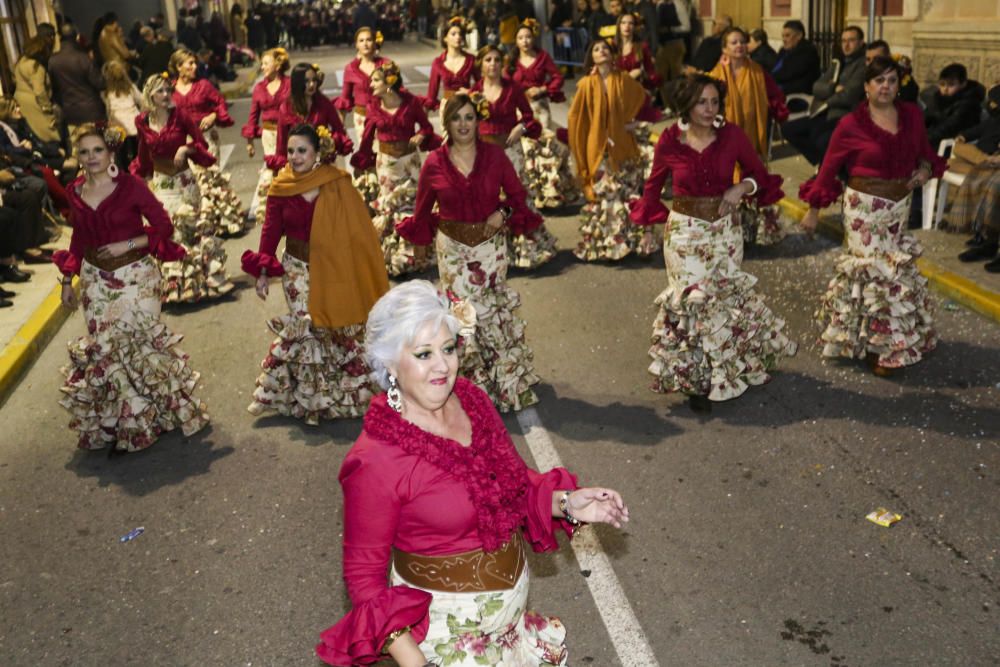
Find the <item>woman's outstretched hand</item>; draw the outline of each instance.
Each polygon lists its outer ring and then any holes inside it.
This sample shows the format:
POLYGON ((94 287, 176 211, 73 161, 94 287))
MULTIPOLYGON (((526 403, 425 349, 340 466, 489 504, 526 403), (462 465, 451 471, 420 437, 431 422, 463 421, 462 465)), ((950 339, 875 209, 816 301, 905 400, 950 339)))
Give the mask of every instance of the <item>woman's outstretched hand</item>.
POLYGON ((597 487, 585 487, 572 492, 568 500, 568 510, 574 519, 588 523, 608 523, 619 529, 629 521, 629 512, 620 494, 612 489, 597 487))

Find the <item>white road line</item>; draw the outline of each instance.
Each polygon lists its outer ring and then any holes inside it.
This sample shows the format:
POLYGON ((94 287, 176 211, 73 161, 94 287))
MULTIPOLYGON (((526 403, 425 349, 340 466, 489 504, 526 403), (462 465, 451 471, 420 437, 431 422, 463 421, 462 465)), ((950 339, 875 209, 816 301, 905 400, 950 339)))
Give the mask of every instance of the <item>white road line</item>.
MULTIPOLYGON (((587 582, 623 667, 659 667, 658 662, 596 534, 589 525, 579 531, 571 542, 577 560, 581 570, 591 570, 587 582)), ((543 471, 562 466, 562 462, 534 407, 517 412, 517 418, 538 470, 543 471)))

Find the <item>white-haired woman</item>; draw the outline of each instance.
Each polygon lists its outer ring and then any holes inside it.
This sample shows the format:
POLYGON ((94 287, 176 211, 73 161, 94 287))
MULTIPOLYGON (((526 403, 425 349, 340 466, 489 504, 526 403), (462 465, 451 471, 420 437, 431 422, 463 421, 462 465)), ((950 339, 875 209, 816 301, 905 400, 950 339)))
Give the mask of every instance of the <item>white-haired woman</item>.
POLYGON ((215 158, 211 155, 199 126, 183 111, 172 106, 172 86, 168 74, 148 78, 142 92, 143 112, 135 119, 138 138, 138 155, 129 167, 132 174, 145 178, 151 191, 163 204, 174 223, 175 237, 188 251, 182 260, 164 263, 162 299, 167 302, 194 302, 223 295, 234 289, 225 272, 226 253, 213 225, 202 218, 201 211, 201 194, 197 180, 191 170, 190 163, 206 166, 214 164, 215 158))
POLYGON ((557 549, 557 528, 570 534, 581 522, 623 525, 630 515, 619 493, 607 488, 578 488, 576 477, 561 467, 541 474, 529 468, 521 458, 488 395, 469 381, 458 377, 459 349, 456 339, 462 326, 447 298, 426 281, 412 281, 392 289, 371 310, 366 329, 366 347, 371 366, 386 392, 374 398, 365 417, 363 432, 344 461, 339 476, 344 495, 344 576, 354 609, 321 635, 318 656, 332 665, 367 664, 389 656, 402 666, 424 667, 432 657, 458 667, 485 664, 534 666, 566 664, 565 629, 558 619, 526 610, 529 576, 525 561, 526 544, 537 552, 557 549))

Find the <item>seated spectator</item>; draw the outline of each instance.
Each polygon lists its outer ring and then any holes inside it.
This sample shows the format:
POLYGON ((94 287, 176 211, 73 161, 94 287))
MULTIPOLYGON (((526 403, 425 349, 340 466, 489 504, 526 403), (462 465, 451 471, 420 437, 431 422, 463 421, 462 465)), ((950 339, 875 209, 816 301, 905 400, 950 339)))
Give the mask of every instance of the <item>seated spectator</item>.
POLYGON ((777 54, 768 42, 768 34, 762 29, 754 29, 749 35, 748 49, 752 60, 762 66, 769 74, 777 61, 777 54))
POLYGON ((898 62, 903 70, 903 78, 900 83, 899 98, 903 101, 916 103, 918 101, 919 87, 912 75, 912 63, 908 57, 900 55, 893 55, 887 42, 883 40, 876 40, 868 43, 865 55, 866 67, 875 57, 882 56, 889 57, 898 62))
POLYGON ((144 85, 146 80, 151 76, 158 75, 167 70, 170 58, 175 49, 173 41, 173 35, 169 30, 163 29, 157 33, 156 40, 145 47, 137 62, 141 72, 138 83, 140 87, 144 85))
POLYGON ((929 88, 921 94, 921 101, 925 109, 925 124, 931 145, 936 149, 942 140, 954 138, 964 130, 968 130, 978 124, 981 116, 981 109, 985 94, 985 87, 977 81, 969 80, 965 66, 954 62, 942 69, 936 88, 929 88))
POLYGON ((818 51, 813 43, 805 38, 805 27, 800 20, 785 21, 782 32, 782 46, 777 55, 777 60, 771 71, 773 77, 786 96, 790 94, 799 93, 812 94, 812 84, 819 78, 821 67, 818 51))
POLYGON ((841 35, 841 50, 844 56, 834 60, 812 87, 814 99, 810 116, 786 123, 782 128, 782 134, 813 166, 819 165, 835 128, 840 119, 852 111, 864 97, 865 53, 862 30, 855 26, 848 26, 841 35))
POLYGON ((67 130, 70 136, 78 125, 106 120, 105 108, 101 96, 105 83, 103 76, 87 53, 77 42, 78 32, 72 24, 66 23, 61 28, 61 49, 49 59, 48 68, 56 99, 62 110, 62 122, 67 125, 67 130))
POLYGON ((692 56, 690 65, 685 72, 696 72, 706 73, 712 70, 718 62, 722 54, 722 42, 721 35, 728 29, 732 27, 732 18, 727 15, 720 15, 714 19, 713 30, 711 35, 704 37, 692 56))

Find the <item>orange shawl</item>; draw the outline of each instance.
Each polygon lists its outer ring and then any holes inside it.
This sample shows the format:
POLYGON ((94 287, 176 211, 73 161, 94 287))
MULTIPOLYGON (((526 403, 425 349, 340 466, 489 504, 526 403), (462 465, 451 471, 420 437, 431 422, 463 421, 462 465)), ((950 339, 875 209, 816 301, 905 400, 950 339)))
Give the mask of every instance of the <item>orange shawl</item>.
POLYGON ((313 325, 331 329, 366 323, 370 308, 388 289, 388 280, 379 240, 364 202, 346 172, 332 165, 322 165, 305 174, 296 174, 288 163, 274 178, 267 194, 281 197, 290 197, 318 188, 319 192, 314 210, 309 241, 309 278, 310 282, 309 309, 313 325))
POLYGON ((615 70, 606 77, 603 85, 599 74, 593 74, 583 77, 578 86, 569 112, 568 127, 570 147, 577 166, 578 176, 585 194, 592 202, 595 198, 593 187, 596 174, 607 152, 611 170, 616 171, 624 162, 639 157, 639 149, 631 133, 624 126, 633 121, 646 102, 646 93, 642 86, 625 73, 615 70))
POLYGON ((769 113, 765 74, 761 66, 747 57, 738 74, 734 76, 727 57, 723 56, 709 75, 725 83, 727 90, 725 102, 725 116, 726 120, 740 127, 748 137, 756 153, 766 160, 767 150, 767 136, 769 113))

